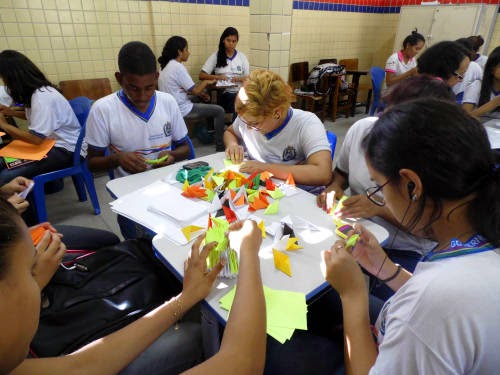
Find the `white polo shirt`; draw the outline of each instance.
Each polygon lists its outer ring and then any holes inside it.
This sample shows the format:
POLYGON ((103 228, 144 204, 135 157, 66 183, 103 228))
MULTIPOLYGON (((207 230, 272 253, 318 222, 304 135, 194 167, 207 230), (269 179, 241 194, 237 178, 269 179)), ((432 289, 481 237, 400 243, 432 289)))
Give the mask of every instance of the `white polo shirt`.
POLYGON ((483 70, 480 65, 473 61, 471 61, 465 73, 462 81, 460 81, 452 87, 453 92, 457 95, 463 92, 473 83, 477 81, 481 82, 483 75, 483 70))
MULTIPOLYGON (((172 143, 184 143, 187 136, 187 129, 175 99, 168 93, 156 91, 145 114, 139 111, 129 103, 121 90, 96 101, 92 107, 87 120, 87 128, 86 139, 89 147, 100 150, 104 150, 109 147, 110 151, 115 153, 123 151, 128 152, 135 152, 148 159, 156 159, 161 151, 172 150, 172 143)), ((120 177, 130 174, 118 166, 115 170, 115 176, 120 177)))
MULTIPOLYGON (((25 108, 26 117, 29 122, 29 131, 34 134, 43 138, 51 138, 56 140, 55 147, 63 148, 73 153, 81 130, 79 122, 71 106, 66 98, 53 87, 46 86, 38 89, 32 94, 31 101, 31 108, 25 108)), ((84 156, 86 147, 82 146, 81 154, 84 156)))
POLYGON ((172 58, 160 73, 158 82, 159 90, 171 94, 175 99, 178 104, 183 117, 190 113, 193 107, 193 104, 187 94, 195 85, 195 83, 189 74, 185 66, 181 63, 172 58))
MULTIPOLYGON (((216 67, 217 59, 217 52, 214 52, 206 61, 201 70, 208 74, 225 75, 229 78, 234 77, 248 76, 250 73, 250 67, 249 62, 246 56, 241 52, 236 50, 232 58, 226 58, 227 65, 224 67, 216 67)), ((239 88, 237 87, 225 89, 230 92, 237 92, 239 88)))
POLYGON ((11 106, 13 103, 13 101, 9 94, 7 92, 6 86, 0 86, 0 104, 6 106, 11 106))
POLYGON ((399 51, 392 54, 388 59, 385 66, 385 72, 389 72, 393 73, 397 76, 407 72, 417 66, 417 62, 415 58, 409 59, 408 63, 405 63, 403 55, 401 51, 399 51))
POLYGON ((288 121, 284 127, 269 134, 263 135, 258 131, 248 128, 238 116, 232 125, 237 138, 242 140, 250 158, 265 163, 271 163, 295 165, 304 162, 308 157, 317 152, 324 150, 331 151, 324 126, 323 124, 315 114, 297 109, 291 108, 289 111, 289 116, 288 121))

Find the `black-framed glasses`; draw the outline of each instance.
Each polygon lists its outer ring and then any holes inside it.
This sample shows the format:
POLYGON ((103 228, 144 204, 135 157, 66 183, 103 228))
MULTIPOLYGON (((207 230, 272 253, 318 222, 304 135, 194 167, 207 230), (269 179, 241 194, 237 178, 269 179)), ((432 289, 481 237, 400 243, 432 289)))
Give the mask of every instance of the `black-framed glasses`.
POLYGON ((453 72, 453 75, 460 80, 463 80, 464 78, 464 76, 463 75, 458 73, 459 72, 453 72))
POLYGON ((370 187, 365 190, 367 198, 372 202, 377 205, 380 206, 384 206, 385 204, 385 200, 382 194, 378 194, 383 188, 385 186, 390 182, 389 178, 386 182, 381 185, 370 187))

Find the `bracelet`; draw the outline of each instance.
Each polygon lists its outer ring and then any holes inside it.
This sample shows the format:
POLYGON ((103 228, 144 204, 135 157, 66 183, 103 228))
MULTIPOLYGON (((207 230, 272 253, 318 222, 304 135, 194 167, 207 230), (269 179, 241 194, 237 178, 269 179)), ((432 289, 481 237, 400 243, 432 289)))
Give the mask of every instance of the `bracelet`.
POLYGON ((180 296, 176 297, 173 297, 172 299, 175 306, 173 313, 174 317, 176 321, 175 328, 173 329, 178 330, 179 328, 179 321, 182 317, 182 302, 180 296))
POLYGON ((389 282, 395 279, 400 273, 402 269, 402 267, 401 265, 396 263, 397 268, 394 274, 391 276, 385 279, 379 279, 380 282, 385 283, 389 282))

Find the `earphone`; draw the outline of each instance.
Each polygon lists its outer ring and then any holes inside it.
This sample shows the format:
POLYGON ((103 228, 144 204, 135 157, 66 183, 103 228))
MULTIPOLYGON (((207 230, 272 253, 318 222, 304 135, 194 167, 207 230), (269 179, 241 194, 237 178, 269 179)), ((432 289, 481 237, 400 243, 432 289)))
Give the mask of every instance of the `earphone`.
POLYGON ((415 183, 411 181, 409 182, 408 182, 407 186, 409 198, 413 201, 416 201, 417 199, 417 197, 414 193, 413 195, 413 191, 415 188, 415 183))

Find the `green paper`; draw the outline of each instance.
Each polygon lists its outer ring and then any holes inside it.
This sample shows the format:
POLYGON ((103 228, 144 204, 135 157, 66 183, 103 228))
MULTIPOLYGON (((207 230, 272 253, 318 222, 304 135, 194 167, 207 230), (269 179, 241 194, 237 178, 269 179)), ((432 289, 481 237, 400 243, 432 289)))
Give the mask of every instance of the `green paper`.
POLYGON ((277 200, 275 201, 269 205, 268 206, 264 212, 265 215, 270 215, 275 214, 278 212, 279 206, 279 200, 277 200))
POLYGON ((235 163, 234 163, 229 159, 224 159, 224 163, 225 167, 229 167, 235 165, 235 163))
POLYGON ((232 249, 229 249, 229 267, 231 271, 233 274, 237 274, 239 269, 238 259, 238 255, 236 251, 232 249))
POLYGON ((157 164, 161 163, 167 160, 168 160, 169 154, 167 154, 162 157, 157 159, 147 159, 144 161, 148 164, 154 165, 157 164))
POLYGON ((357 234, 353 234, 351 237, 350 236, 346 242, 346 249, 350 249, 354 247, 359 239, 359 234, 355 233, 357 234))
POLYGON ((228 184, 227 188, 232 189, 236 189, 237 187, 237 181, 235 180, 230 180, 232 181, 228 184))
POLYGON ((267 192, 272 198, 276 200, 276 199, 280 199, 286 195, 279 189, 277 188, 274 190, 267 190, 267 192))
POLYGON ((223 184, 224 182, 224 177, 216 175, 213 175, 212 178, 216 185, 217 186, 219 186, 223 184))
POLYGON ((210 202, 212 202, 212 201, 215 195, 215 192, 212 190, 206 189, 206 192, 207 196, 200 199, 210 202))
POLYGON ((257 174, 252 181, 253 183, 253 187, 257 188, 257 190, 260 185, 260 174, 257 174))

